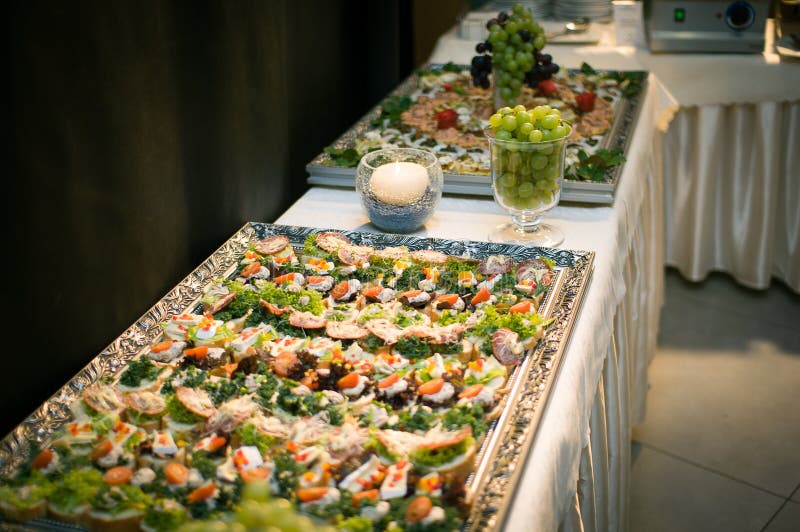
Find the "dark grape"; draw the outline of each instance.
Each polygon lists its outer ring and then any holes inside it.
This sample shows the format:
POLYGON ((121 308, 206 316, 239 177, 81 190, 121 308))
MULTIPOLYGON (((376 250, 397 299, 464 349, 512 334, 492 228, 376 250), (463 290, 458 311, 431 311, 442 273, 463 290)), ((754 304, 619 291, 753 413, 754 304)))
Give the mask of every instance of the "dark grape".
POLYGON ((487 52, 491 52, 493 49, 493 45, 487 40, 484 44, 485 49, 487 52))
POLYGON ((477 44, 475 48, 476 52, 480 54, 484 53, 486 51, 486 47, 484 42, 481 42, 477 44))
POLYGON ((476 68, 477 69, 481 69, 482 62, 482 58, 486 56, 477 55, 479 56, 473 56, 471 63, 472 67, 476 68))
POLYGON ((529 42, 531 39, 531 35, 529 30, 525 29, 519 31, 519 35, 522 41, 525 42, 529 42))
POLYGON ((552 56, 549 54, 541 54, 540 56, 540 60, 543 65, 549 65, 552 61, 552 56))
POLYGON ((496 18, 492 18, 487 22, 486 27, 487 29, 491 29, 492 26, 499 23, 498 19, 496 18))
POLYGON ((550 73, 550 74, 554 74, 558 72, 559 68, 560 68, 558 64, 554 63, 550 63, 552 64, 548 65, 550 73))
POLYGON ((500 11, 497 17, 498 22, 503 23, 507 21, 509 17, 508 18, 508 14, 504 11, 500 11))
POLYGON ((490 85, 489 79, 487 78, 482 78, 480 82, 480 86, 484 89, 489 89, 490 85))

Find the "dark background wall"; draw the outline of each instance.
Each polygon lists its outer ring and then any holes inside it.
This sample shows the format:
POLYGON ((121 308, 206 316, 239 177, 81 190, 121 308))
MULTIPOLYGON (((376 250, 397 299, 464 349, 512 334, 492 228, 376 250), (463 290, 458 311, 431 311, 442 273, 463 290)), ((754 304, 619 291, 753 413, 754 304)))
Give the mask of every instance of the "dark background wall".
POLYGON ((4 322, 9 330, 0 388, 0 436, 16 425, 248 220, 272 221, 306 190, 304 165, 378 101, 430 53, 437 35, 452 24, 465 2, 425 2, 412 0, 238 1, 127 0, 111 2, 84 0, 70 2, 38 0, 6 4, 7 70, 10 163, 5 175, 7 263, 12 267, 5 284, 4 322), (420 23, 434 16, 440 24, 420 23))

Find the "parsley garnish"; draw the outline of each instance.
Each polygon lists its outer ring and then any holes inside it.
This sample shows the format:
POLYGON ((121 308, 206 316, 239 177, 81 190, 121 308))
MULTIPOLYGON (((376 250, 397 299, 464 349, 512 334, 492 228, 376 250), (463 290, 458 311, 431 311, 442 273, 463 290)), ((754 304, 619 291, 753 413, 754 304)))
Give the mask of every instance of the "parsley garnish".
POLYGON ((400 115, 410 107, 413 102, 409 96, 403 96, 393 95, 384 99, 381 105, 381 112, 379 116, 374 119, 371 124, 373 126, 382 126, 384 122, 387 118, 390 124, 400 121, 400 115))
POLYGON ((601 182, 606 182, 606 170, 622 163, 626 160, 622 153, 622 148, 616 148, 611 150, 600 149, 591 156, 583 150, 578 151, 579 162, 573 166, 570 173, 564 176, 571 179, 601 182))

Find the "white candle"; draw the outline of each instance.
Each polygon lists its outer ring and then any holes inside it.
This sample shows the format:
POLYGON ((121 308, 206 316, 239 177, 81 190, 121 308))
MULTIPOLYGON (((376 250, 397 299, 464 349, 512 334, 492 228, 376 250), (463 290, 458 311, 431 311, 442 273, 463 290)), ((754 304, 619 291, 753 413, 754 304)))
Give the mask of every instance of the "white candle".
POLYGON ((395 205, 408 205, 416 201, 423 196, 429 183, 429 176, 427 170, 420 164, 409 162, 396 162, 383 165, 375 169, 370 180, 370 186, 373 193, 379 200, 385 203, 395 205))

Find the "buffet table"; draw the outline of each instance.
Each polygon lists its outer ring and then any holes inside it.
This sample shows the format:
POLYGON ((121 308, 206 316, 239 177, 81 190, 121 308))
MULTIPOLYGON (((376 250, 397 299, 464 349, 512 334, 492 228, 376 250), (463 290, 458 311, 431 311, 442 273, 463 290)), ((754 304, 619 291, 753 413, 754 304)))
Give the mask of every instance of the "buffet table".
MULTIPOLYGON (((666 263, 679 269, 685 277, 699 282, 712 270, 728 271, 738 282, 754 288, 767 288, 773 275, 800 293, 800 210, 795 209, 800 190, 800 63, 783 62, 773 50, 770 20, 764 54, 652 54, 641 48, 614 45, 613 26, 603 25, 597 45, 550 45, 547 50, 561 66, 578 67, 584 61, 599 69, 645 69, 653 72, 659 83, 657 125, 663 134, 666 263)), ((456 27, 439 39, 430 62, 469 62, 474 53, 474 41, 459 38, 456 27)))
MULTIPOLYGON (((657 84, 652 82, 649 87, 613 206, 559 206, 545 215, 549 222, 559 227, 567 237, 561 247, 596 251, 595 271, 531 452, 505 529, 512 530, 554 530, 563 525, 564 529, 607 530, 626 528, 630 427, 643 418, 647 382, 646 369, 654 351, 662 295, 663 247, 661 166, 655 124, 659 101, 657 84)), ((376 232, 363 212, 354 190, 314 187, 278 219, 278 223, 376 232)), ((492 200, 460 197, 443 197, 433 218, 416 234, 460 239, 485 240, 490 229, 508 217, 492 200)))

